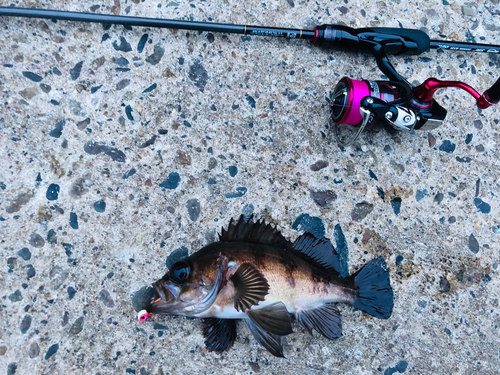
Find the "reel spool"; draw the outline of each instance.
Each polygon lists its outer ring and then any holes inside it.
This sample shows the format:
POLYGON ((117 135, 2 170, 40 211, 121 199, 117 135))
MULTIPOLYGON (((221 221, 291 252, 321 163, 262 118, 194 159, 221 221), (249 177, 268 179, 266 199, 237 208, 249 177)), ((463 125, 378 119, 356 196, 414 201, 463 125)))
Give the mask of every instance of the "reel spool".
POLYGON ((331 113, 331 119, 334 124, 334 133, 338 142, 341 146, 345 147, 353 143, 365 129, 377 131, 381 129, 381 125, 375 121, 375 116, 368 116, 365 122, 366 112, 360 108, 362 100, 366 97, 372 97, 377 98, 385 102, 394 102, 403 97, 408 96, 411 90, 406 84, 402 82, 354 80, 344 76, 335 87, 333 92, 330 97, 331 113))

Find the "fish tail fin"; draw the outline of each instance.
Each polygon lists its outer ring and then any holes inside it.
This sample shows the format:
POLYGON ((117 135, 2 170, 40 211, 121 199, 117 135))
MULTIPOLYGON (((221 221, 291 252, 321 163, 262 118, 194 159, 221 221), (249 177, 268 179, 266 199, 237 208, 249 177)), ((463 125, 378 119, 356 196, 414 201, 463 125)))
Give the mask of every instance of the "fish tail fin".
POLYGON ((360 270, 351 276, 351 278, 356 288, 356 297, 352 305, 357 308, 362 310, 375 317, 383 319, 388 319, 392 313, 394 304, 393 297, 393 291, 390 284, 390 277, 388 269, 383 257, 379 256, 367 264, 360 270))

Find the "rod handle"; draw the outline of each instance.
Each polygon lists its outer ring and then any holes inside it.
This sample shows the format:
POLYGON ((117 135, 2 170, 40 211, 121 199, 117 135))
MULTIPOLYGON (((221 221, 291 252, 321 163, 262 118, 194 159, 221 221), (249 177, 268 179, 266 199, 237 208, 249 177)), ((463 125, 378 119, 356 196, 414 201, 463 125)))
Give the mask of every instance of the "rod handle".
POLYGON ((394 55, 399 54, 414 55, 419 54, 428 50, 430 46, 430 38, 426 33, 420 30, 396 28, 361 28, 357 29, 339 25, 320 25, 315 28, 315 36, 312 40, 313 44, 326 48, 343 50, 360 52, 364 53, 379 54, 382 48, 385 55, 394 55))
POLYGON ((420 54, 430 49, 430 37, 424 32, 420 30, 414 29, 398 28, 394 28, 376 27, 370 29, 377 33, 385 34, 394 36, 399 37, 406 41, 410 41, 416 44, 416 46, 401 53, 405 54, 420 54))

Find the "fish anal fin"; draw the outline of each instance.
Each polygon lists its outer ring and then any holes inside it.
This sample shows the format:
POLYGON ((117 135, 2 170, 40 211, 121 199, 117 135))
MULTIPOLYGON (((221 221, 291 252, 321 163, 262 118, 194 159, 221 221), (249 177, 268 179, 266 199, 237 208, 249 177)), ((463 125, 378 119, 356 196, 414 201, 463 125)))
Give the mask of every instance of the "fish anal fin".
POLYGON ((234 305, 237 311, 244 311, 264 300, 269 291, 269 285, 266 279, 259 270, 249 263, 242 263, 234 274, 230 279, 232 282, 236 291, 234 298, 234 305))
POLYGON ((300 311, 295 314, 297 322, 310 332, 310 327, 314 328, 319 333, 325 337, 332 340, 339 338, 342 334, 341 315, 339 310, 331 303, 327 303, 323 305, 312 309, 300 311))
POLYGON ((338 255, 330 240, 326 238, 317 239, 312 233, 305 233, 296 239, 292 246, 297 255, 333 275, 338 276, 340 272, 340 263, 338 255))
POLYGON ((236 336, 236 320, 226 319, 208 318, 203 320, 203 333, 205 340, 205 344, 208 350, 220 353, 226 351, 233 346, 236 336))
POLYGON ((264 330, 280 336, 284 336, 293 332, 290 315, 285 306, 282 302, 276 302, 260 309, 250 309, 246 311, 247 315, 251 320, 254 323, 259 326, 264 330))
POLYGON ((238 221, 231 219, 227 229, 222 229, 219 235, 219 241, 224 242, 243 242, 269 245, 281 248, 290 248, 292 244, 274 227, 270 224, 266 224, 263 219, 256 222, 254 221, 253 215, 246 221, 242 214, 238 221))
POLYGON ((245 320, 250 330, 257 341, 260 344, 276 357, 280 357, 284 358, 283 351, 283 337, 266 331, 261 327, 253 322, 250 318, 246 318, 245 320))

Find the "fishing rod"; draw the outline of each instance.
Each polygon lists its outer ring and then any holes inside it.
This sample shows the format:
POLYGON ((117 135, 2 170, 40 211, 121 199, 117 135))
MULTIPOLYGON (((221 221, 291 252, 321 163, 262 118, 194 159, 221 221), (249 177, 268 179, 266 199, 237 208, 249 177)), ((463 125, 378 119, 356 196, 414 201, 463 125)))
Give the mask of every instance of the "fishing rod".
POLYGON ((387 57, 391 55, 417 55, 432 49, 500 54, 500 45, 493 45, 463 42, 432 40, 424 31, 413 29, 377 27, 369 28, 353 28, 341 25, 320 25, 311 30, 175 20, 98 14, 53 10, 0 7, 0 16, 8 16, 109 24, 228 33, 260 36, 310 40, 312 44, 327 49, 373 54, 380 70, 389 78, 385 81, 356 80, 346 77, 342 78, 329 96, 329 101, 335 137, 340 145, 344 147, 353 143, 364 130, 375 130, 384 129, 393 135, 399 131, 426 130, 435 129, 443 123, 447 112, 433 97, 437 90, 443 88, 460 88, 474 97, 478 108, 485 109, 500 102, 500 78, 481 95, 469 85, 460 81, 446 81, 430 78, 420 85, 415 87, 399 74, 387 57), (345 127, 354 129, 354 135, 342 137, 340 129, 345 127))

